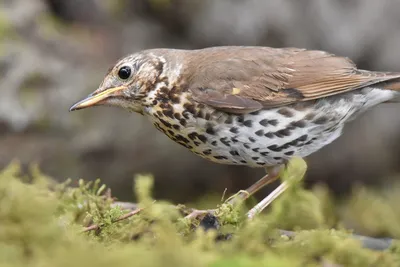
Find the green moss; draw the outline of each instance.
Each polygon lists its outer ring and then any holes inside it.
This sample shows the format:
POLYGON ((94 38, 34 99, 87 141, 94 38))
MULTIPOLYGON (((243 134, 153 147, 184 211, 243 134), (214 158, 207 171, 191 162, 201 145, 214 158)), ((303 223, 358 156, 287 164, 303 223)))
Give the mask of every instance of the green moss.
MULTIPOLYGON (((67 181, 61 185, 40 172, 36 166, 31 166, 29 176, 22 175, 18 164, 14 162, 0 173, 0 264, 10 266, 156 266, 317 266, 330 263, 345 266, 399 266, 400 251, 398 243, 394 242, 391 248, 385 251, 373 251, 365 248, 346 231, 330 229, 326 215, 323 209, 330 206, 329 195, 320 191, 316 193, 305 191, 301 188, 301 177, 306 167, 302 161, 295 161, 284 173, 284 179, 292 183, 291 189, 275 202, 269 212, 261 214, 251 221, 246 220, 245 212, 242 208, 236 209, 226 204, 221 204, 216 212, 221 228, 206 231, 185 219, 177 207, 170 203, 154 200, 152 194, 153 178, 149 175, 140 175, 135 178, 134 192, 142 211, 135 215, 123 220, 118 221, 126 211, 117 206, 113 205, 114 199, 109 190, 99 180, 87 183, 81 180, 76 184, 67 181), (282 235, 277 228, 288 227, 296 229, 294 237, 282 235), (232 233, 230 240, 217 241, 221 234, 232 233), (87 226, 98 225, 97 229, 90 231, 83 231, 87 226), (297 230, 306 228, 314 228, 314 230, 297 230)), ((391 216, 392 224, 398 224, 397 216, 391 216)), ((380 228, 390 231, 391 227, 389 223, 380 228)), ((377 206, 381 209, 388 207, 383 203, 377 206)))

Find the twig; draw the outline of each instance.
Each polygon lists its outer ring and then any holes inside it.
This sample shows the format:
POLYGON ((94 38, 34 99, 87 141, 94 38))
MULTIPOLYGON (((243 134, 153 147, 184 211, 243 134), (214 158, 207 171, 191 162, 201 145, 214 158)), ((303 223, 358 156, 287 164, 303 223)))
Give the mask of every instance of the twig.
MULTIPOLYGON (((133 216, 138 213, 142 211, 143 209, 144 208, 139 208, 123 215, 112 221, 112 223, 115 223, 126 219, 133 216)), ((96 224, 89 226, 85 228, 84 228, 83 232, 86 232, 99 229, 100 227, 100 225, 96 224)))
POLYGON ((221 202, 224 202, 226 193, 227 192, 227 188, 225 188, 222 195, 221 200, 221 202))

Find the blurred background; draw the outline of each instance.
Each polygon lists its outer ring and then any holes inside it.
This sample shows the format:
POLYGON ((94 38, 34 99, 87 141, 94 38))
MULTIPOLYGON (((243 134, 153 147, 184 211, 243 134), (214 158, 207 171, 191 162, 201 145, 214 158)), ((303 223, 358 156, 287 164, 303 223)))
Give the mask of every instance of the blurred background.
MULTIPOLYGON (((101 179, 111 187, 115 196, 126 200, 132 198, 132 179, 136 173, 152 173, 155 178, 155 197, 180 202, 195 201, 208 192, 220 196, 226 187, 228 194, 245 188, 264 174, 264 170, 219 165, 203 160, 168 139, 141 116, 115 108, 95 108, 72 113, 67 112, 71 105, 97 88, 108 68, 124 55, 144 49, 160 47, 181 48, 198 48, 221 45, 258 45, 278 47, 291 46, 312 49, 320 49, 351 58, 362 68, 385 71, 400 71, 400 0, 314 0, 300 1, 276 0, 74 0, 0 0, 0 167, 5 167, 12 159, 19 159, 25 167, 36 161, 44 172, 61 181, 68 178, 101 179)), ((307 159, 309 170, 306 181, 309 187, 317 182, 325 183, 339 195, 346 195, 355 184, 362 183, 376 188, 389 187, 396 181, 400 170, 400 104, 392 103, 378 106, 350 124, 341 138, 307 159)))

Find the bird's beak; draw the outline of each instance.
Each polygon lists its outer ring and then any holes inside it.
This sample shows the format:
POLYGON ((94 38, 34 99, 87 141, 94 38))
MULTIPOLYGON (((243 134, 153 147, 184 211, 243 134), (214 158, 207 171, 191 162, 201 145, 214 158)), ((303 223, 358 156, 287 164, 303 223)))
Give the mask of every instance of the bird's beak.
POLYGON ((110 88, 103 91, 99 93, 93 93, 88 96, 84 99, 74 104, 68 111, 72 111, 94 106, 99 104, 104 100, 110 97, 122 95, 122 91, 127 88, 124 86, 120 86, 118 87, 110 88))

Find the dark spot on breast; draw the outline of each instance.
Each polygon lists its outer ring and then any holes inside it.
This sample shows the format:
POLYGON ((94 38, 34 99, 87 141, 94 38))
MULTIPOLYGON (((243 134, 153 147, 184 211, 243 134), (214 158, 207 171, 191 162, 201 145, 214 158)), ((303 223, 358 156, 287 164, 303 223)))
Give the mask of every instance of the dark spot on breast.
POLYGON ((171 109, 172 108, 170 104, 165 102, 162 102, 162 104, 161 102, 159 106, 163 109, 171 109))
POLYGON ((189 103, 185 103, 184 106, 185 109, 190 113, 194 115, 196 115, 196 113, 195 106, 193 104, 189 103))
POLYGON ((226 120, 225 121, 226 124, 231 124, 233 121, 232 116, 228 116, 226 120))
POLYGON ((179 134, 175 136, 178 141, 181 141, 185 143, 189 143, 191 141, 189 140, 183 136, 179 134))
POLYGON ((259 115, 260 111, 255 111, 248 114, 255 115, 259 115))
POLYGON ((259 157, 252 157, 252 160, 256 160, 255 161, 259 159, 259 157))
POLYGON ((220 160, 224 160, 229 159, 225 156, 214 156, 215 159, 220 160))
POLYGON ((264 135, 264 131, 263 130, 259 130, 254 133, 258 136, 263 136, 264 135))
POLYGON ((286 117, 293 117, 294 115, 294 113, 288 108, 282 108, 277 111, 277 112, 282 115, 286 117))
POLYGON ((248 161, 242 160, 240 160, 241 163, 246 164, 247 162, 248 161))
POLYGON ((160 92, 165 95, 168 95, 169 91, 167 87, 162 87, 161 89, 160 87, 160 92))
POLYGON ((162 111, 164 115, 170 118, 173 118, 173 110, 171 109, 165 109, 162 111))
POLYGON ((205 116, 204 111, 201 109, 199 109, 196 115, 197 118, 204 118, 205 116))
POLYGON ((294 151, 289 151, 284 153, 285 155, 290 156, 294 154, 294 151))
POLYGON ((288 125, 287 125, 286 129, 291 130, 295 129, 296 127, 294 125, 290 124, 288 125))
POLYGON ((268 120, 266 119, 264 119, 260 121, 259 124, 261 124, 263 126, 267 126, 268 124, 268 120))
POLYGON ((175 119, 180 120, 181 118, 181 114, 179 113, 174 113, 174 115, 175 119))
POLYGON ((265 156, 266 156, 270 153, 266 151, 265 152, 261 152, 260 155, 265 156))
POLYGON ((313 140, 310 140, 303 145, 309 145, 313 143, 313 140))
POLYGON ((306 121, 304 120, 300 120, 298 121, 292 122, 291 125, 295 127, 302 128, 304 128, 306 125, 306 121))
POLYGON ((197 141, 193 141, 193 142, 195 146, 199 146, 201 143, 197 141))
POLYGON ((206 126, 206 133, 207 133, 211 135, 215 135, 216 132, 215 131, 213 127, 209 122, 206 126))
POLYGON ((307 120, 311 120, 317 115, 315 113, 310 113, 308 114, 303 118, 307 120))
POLYGON ((324 124, 328 121, 328 117, 326 116, 322 116, 312 121, 314 124, 320 124, 318 125, 324 124))
POLYGON ((211 149, 206 149, 208 150, 204 150, 202 153, 205 155, 209 155, 213 152, 212 151, 211 149))
POLYGON ((172 103, 178 104, 180 103, 180 99, 178 90, 176 86, 174 86, 169 90, 168 95, 172 103))
POLYGON ((174 124, 173 127, 175 130, 180 130, 180 126, 176 124, 174 124))
POLYGON ((256 162, 257 165, 261 165, 262 166, 266 164, 263 162, 256 162))
POLYGON ((230 151, 229 153, 233 156, 239 156, 239 153, 238 152, 234 150, 235 151, 230 151))
POLYGON ((237 117, 237 120, 239 123, 243 123, 244 119, 244 117, 245 116, 241 115, 237 117))
POLYGON ((163 117, 163 113, 159 110, 155 113, 160 117, 163 117))
POLYGON ((170 95, 169 97, 172 103, 177 104, 181 103, 180 102, 180 97, 178 95, 174 94, 175 95, 170 95))
POLYGON ((251 148, 250 145, 251 144, 245 143, 243 145, 246 149, 250 149, 251 148))
POLYGON ((186 120, 182 118, 182 119, 179 120, 179 122, 182 126, 186 126, 186 120))
POLYGON ((158 101, 157 100, 153 100, 152 103, 152 105, 157 105, 158 101))
POLYGON ((176 135, 175 134, 172 130, 168 130, 168 133, 172 136, 176 135))
POLYGON ((231 140, 233 143, 237 143, 238 141, 239 140, 235 138, 233 137, 232 136, 231 140))
POLYGON ((203 135, 199 135, 198 138, 201 142, 206 143, 207 141, 207 137, 203 135))
POLYGON ((257 152, 258 152, 260 148, 253 148, 252 151, 257 152))
POLYGON ((278 161, 282 159, 281 157, 273 157, 274 160, 278 160, 278 161))
POLYGON ((284 149, 286 149, 292 146, 296 146, 297 145, 299 141, 296 139, 295 140, 291 140, 293 141, 287 143, 282 146, 280 146, 284 149))
MULTIPOLYGON (((292 144, 293 140, 292 142, 287 143, 283 145, 279 148, 283 149, 281 150, 289 148, 292 144)), ((296 142, 298 141, 296 140, 295 140, 296 142)))
POLYGON ((252 121, 251 120, 247 120, 243 122, 243 126, 244 125, 247 127, 252 127, 252 121))
POLYGON ((188 136, 191 140, 195 140, 198 135, 196 132, 192 132, 188 134, 188 136))
POLYGON ((250 140, 248 141, 255 143, 253 142, 257 142, 255 141, 257 140, 252 137, 247 138, 250 140))
POLYGON ((171 128, 173 126, 171 124, 163 119, 159 118, 161 119, 159 119, 161 123, 165 125, 167 128, 171 128))
POLYGON ((213 141, 212 140, 211 145, 216 146, 217 146, 217 141, 213 141))
POLYGON ((308 135, 303 135, 301 136, 296 140, 301 141, 306 141, 308 137, 308 135))
POLYGON ((271 132, 269 132, 263 135, 268 138, 273 138, 274 136, 275 135, 271 132))
POLYGON ((279 122, 275 119, 271 120, 269 120, 268 123, 273 126, 276 126, 278 123, 279 122))
POLYGON ((204 120, 210 120, 211 116, 211 114, 210 113, 206 113, 204 118, 206 119, 204 120))
POLYGON ((226 137, 222 137, 224 138, 220 138, 221 143, 222 143, 227 146, 230 147, 230 143, 227 139, 229 138, 226 137))
POLYGON ((282 150, 281 148, 276 145, 270 145, 272 146, 268 146, 267 148, 272 151, 279 152, 282 150))
POLYGON ((235 134, 239 132, 237 131, 240 130, 236 127, 232 127, 231 129, 230 127, 230 132, 235 133, 235 134))
POLYGON ((283 129, 276 132, 279 134, 285 136, 290 136, 291 134, 290 130, 288 129, 283 129))

